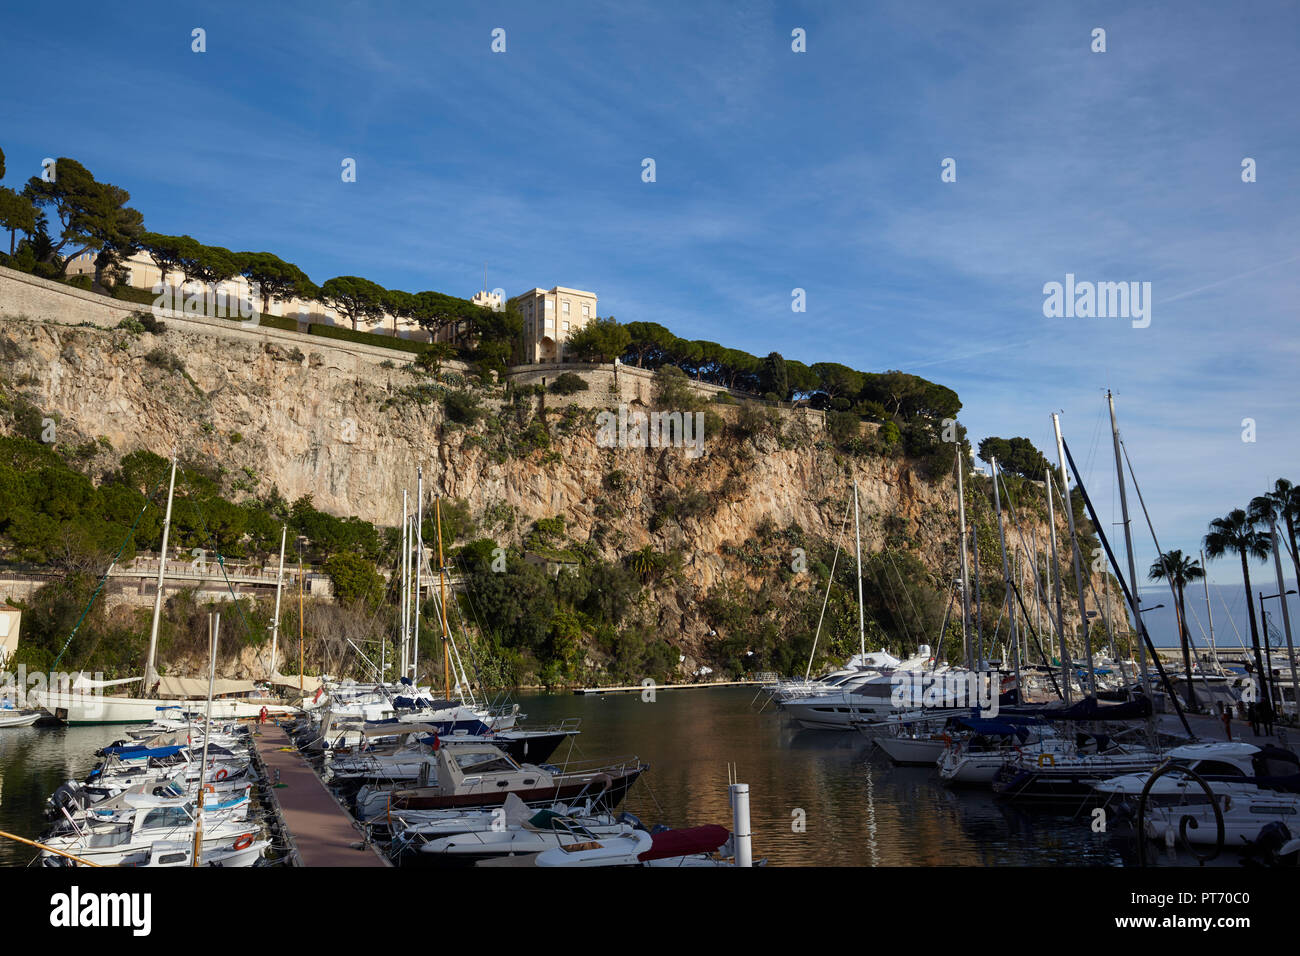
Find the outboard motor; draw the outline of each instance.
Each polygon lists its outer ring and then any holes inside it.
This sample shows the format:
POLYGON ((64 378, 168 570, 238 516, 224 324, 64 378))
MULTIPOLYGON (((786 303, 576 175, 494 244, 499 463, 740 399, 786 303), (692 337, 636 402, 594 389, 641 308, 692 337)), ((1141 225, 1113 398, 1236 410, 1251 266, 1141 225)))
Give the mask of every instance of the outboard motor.
POLYGON ((1281 821, 1273 821, 1262 827, 1255 840, 1248 843, 1243 847, 1242 864, 1248 866, 1295 866, 1300 855, 1300 840, 1293 839, 1290 830, 1281 821))

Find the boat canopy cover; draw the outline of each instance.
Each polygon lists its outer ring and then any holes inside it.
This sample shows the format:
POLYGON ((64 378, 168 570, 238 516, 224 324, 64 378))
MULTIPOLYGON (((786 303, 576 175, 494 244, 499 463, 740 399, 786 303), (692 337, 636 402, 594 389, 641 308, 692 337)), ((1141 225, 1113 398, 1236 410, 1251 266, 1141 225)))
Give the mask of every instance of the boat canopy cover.
POLYGON ((677 857, 695 854, 714 852, 726 842, 730 835, 727 829, 719 825, 714 824, 690 828, 663 831, 653 834, 651 848, 639 854, 638 859, 644 861, 677 857))
MULTIPOLYGON (((301 682, 304 694, 314 694, 324 685, 321 677, 306 675, 301 677, 297 675, 285 675, 277 673, 267 679, 268 683, 277 686, 287 687, 297 691, 301 682)), ((204 692, 206 696, 206 687, 204 692)))
POLYGON ((902 661, 885 651, 875 651, 864 654, 857 654, 850 658, 845 667, 851 669, 891 667, 897 667, 902 661))
POLYGON ((186 748, 178 746, 150 747, 131 749, 122 752, 118 755, 124 759, 134 760, 173 756, 186 748))
MULTIPOLYGON (((164 676, 159 680, 158 695, 169 698, 207 699, 209 681, 205 678, 186 678, 174 676, 164 676)), ((250 693, 256 689, 251 681, 216 679, 212 690, 215 696, 250 693)))
POLYGON ((413 734, 428 734, 432 732, 432 725, 420 723, 364 723, 359 729, 361 734, 368 737, 378 737, 413 734))
POLYGON ((1043 712, 1042 716, 1055 720, 1124 720, 1146 718, 1152 711, 1150 700, 1142 696, 1126 702, 1114 704, 1102 704, 1094 697, 1089 696, 1062 710, 1043 712))
POLYGON ((76 691, 101 688, 139 682, 143 677, 108 680, 99 680, 88 676, 83 672, 79 672, 72 682, 72 689, 76 691))
POLYGON ((394 708, 417 709, 427 709, 440 710, 458 706, 458 702, 454 701, 428 698, 421 698, 398 696, 393 699, 394 708))
POLYGON ((1029 731, 1025 723, 1015 723, 992 719, 972 717, 958 719, 958 725, 980 734, 999 736, 1016 737, 1022 741, 1029 737, 1029 731))
POLYGON ((1256 785, 1262 788, 1290 792, 1300 792, 1300 759, 1291 751, 1266 743, 1252 758, 1256 785))

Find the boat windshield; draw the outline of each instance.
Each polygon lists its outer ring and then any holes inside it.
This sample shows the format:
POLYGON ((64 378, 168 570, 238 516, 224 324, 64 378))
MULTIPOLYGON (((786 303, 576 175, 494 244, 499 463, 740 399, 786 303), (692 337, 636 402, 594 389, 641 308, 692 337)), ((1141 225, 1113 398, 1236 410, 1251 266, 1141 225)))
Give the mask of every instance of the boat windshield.
POLYGON ((479 753, 455 754, 455 761, 464 774, 474 774, 490 772, 509 772, 519 768, 507 757, 503 755, 495 755, 479 753))
POLYGON ((191 822, 189 817, 183 808, 175 807, 152 809, 143 819, 142 828, 185 827, 191 822))

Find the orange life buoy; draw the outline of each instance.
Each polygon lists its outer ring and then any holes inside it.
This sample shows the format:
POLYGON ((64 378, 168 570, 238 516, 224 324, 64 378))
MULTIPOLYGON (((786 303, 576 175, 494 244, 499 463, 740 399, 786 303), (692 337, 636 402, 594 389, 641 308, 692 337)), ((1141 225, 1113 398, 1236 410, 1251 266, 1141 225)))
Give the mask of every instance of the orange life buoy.
POLYGON ((228 772, 225 768, 221 768, 216 772, 214 776, 214 780, 219 781, 224 780, 228 776, 228 772))
POLYGON ((247 848, 253 843, 252 833, 245 833, 238 838, 233 845, 233 849, 240 850, 247 848))

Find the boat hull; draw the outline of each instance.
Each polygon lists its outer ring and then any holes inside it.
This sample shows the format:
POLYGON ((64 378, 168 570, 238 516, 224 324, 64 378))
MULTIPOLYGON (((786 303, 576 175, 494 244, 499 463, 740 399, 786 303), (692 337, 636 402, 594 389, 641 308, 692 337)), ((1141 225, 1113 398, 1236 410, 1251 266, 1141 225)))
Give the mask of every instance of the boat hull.
MULTIPOLYGON (((37 691, 32 694, 35 703, 54 718, 68 725, 147 724, 157 719, 162 712, 179 707, 206 711, 208 702, 204 700, 174 700, 143 698, 132 698, 52 691, 37 691)), ((260 700, 213 699, 212 704, 212 718, 220 719, 256 718, 265 706, 269 716, 282 716, 299 713, 298 708, 281 705, 272 705, 260 700)))
POLYGON ((32 726, 44 715, 41 711, 25 712, 14 711, 10 712, 0 711, 0 728, 18 728, 32 726))
POLYGON ((942 738, 919 738, 884 736, 877 736, 873 738, 880 749, 885 752, 893 763, 904 766, 921 766, 934 767, 949 744, 942 738))
POLYGON ((641 774, 642 770, 633 770, 613 778, 611 782, 603 791, 593 787, 590 778, 547 787, 525 790, 510 790, 452 795, 443 795, 432 792, 409 791, 393 797, 391 807, 394 812, 404 809, 423 810, 487 807, 502 805, 511 793, 527 804, 571 800, 580 796, 597 798, 611 808, 616 807, 625 797, 628 791, 641 774))

